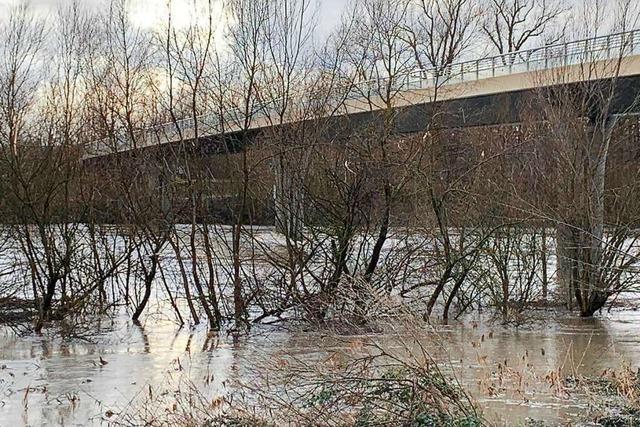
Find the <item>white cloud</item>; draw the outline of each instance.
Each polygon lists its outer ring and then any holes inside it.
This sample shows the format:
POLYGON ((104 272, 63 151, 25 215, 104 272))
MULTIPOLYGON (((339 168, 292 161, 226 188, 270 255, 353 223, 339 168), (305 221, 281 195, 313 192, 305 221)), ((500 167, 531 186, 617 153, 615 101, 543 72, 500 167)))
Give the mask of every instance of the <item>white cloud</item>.
MULTIPOLYGON (((133 22, 144 27, 154 26, 166 19, 167 11, 167 0, 131 0, 131 10, 133 22)), ((343 10, 350 0, 320 0, 319 28, 322 33, 326 33, 332 29, 338 21, 343 10)), ((191 5, 194 0, 173 0, 172 12, 175 25, 187 25, 192 18, 191 5)), ((68 4, 73 0, 26 0, 32 6, 36 14, 49 15, 62 5, 68 4)), ((80 4, 88 9, 107 8, 111 0, 80 0, 80 4)), ((24 0, 0 0, 0 9, 24 1, 24 0)))

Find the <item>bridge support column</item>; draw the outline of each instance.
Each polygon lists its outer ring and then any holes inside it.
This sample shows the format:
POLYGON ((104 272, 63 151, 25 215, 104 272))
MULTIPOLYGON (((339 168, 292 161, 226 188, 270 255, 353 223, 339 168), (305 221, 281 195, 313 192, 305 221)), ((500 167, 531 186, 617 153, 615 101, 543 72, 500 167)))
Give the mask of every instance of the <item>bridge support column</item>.
POLYGON ((277 231, 283 234, 292 240, 301 240, 304 220, 304 195, 303 188, 300 177, 295 168, 291 167, 281 155, 275 162, 274 168, 275 172, 275 181, 273 193, 275 216, 275 226, 277 231))
POLYGON ((157 196, 157 203, 156 207, 161 212, 163 216, 168 217, 171 213, 172 206, 170 192, 170 187, 169 182, 170 180, 168 172, 164 166, 161 168, 150 168, 146 170, 146 187, 148 188, 149 194, 153 194, 157 196))

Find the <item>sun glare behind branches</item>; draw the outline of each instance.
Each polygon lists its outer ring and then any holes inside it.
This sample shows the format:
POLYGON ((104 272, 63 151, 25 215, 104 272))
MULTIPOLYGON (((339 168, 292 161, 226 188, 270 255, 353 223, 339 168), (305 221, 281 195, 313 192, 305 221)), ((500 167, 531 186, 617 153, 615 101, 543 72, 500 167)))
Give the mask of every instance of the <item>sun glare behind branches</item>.
POLYGON ((195 25, 200 24, 204 25, 211 14, 214 20, 218 20, 223 16, 222 6, 222 2, 218 0, 135 0, 130 3, 131 20, 134 24, 146 29, 156 29, 165 27, 171 17, 171 25, 175 28, 182 29, 195 25))

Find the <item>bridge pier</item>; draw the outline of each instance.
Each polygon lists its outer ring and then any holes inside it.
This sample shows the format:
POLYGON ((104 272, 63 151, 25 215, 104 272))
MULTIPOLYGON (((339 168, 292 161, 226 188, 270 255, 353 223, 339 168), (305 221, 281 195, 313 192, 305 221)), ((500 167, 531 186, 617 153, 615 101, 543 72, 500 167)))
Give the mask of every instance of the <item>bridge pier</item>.
POLYGON ((155 170, 151 168, 145 171, 147 175, 143 178, 145 181, 145 185, 149 193, 157 197, 156 201, 149 200, 149 203, 153 203, 158 211, 162 214, 164 218, 168 218, 171 214, 172 204, 171 202, 169 173, 164 165, 160 168, 155 170))
POLYGON ((304 195, 302 183, 295 169, 290 166, 282 156, 279 156, 273 165, 275 176, 275 181, 273 191, 273 197, 275 216, 275 227, 278 232, 283 234, 292 240, 298 241, 302 239, 302 235, 304 220, 304 195))

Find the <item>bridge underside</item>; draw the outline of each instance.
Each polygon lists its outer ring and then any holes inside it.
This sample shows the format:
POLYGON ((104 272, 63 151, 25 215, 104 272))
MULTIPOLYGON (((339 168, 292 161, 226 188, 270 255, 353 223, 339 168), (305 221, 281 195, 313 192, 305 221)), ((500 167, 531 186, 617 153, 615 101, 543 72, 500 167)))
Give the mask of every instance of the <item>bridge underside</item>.
MULTIPOLYGON (((579 94, 586 86, 599 85, 601 88, 611 84, 610 78, 582 83, 573 83, 536 89, 528 89, 432 102, 427 102, 398 107, 393 110, 392 126, 394 134, 409 134, 438 129, 450 129, 515 124, 540 118, 539 114, 545 95, 554 90, 562 90, 564 94, 579 94)), ((202 156, 236 153, 260 138, 269 138, 289 132, 295 127, 297 132, 302 128, 322 133, 316 137, 330 141, 337 141, 351 137, 356 133, 381 128, 385 120, 385 111, 374 110, 288 124, 251 129, 244 132, 238 131, 222 135, 202 136, 196 140, 189 139, 86 159, 85 163, 93 165, 111 161, 117 158, 134 158, 181 153, 202 156)), ((613 115, 634 115, 640 113, 640 106, 637 101, 640 97, 640 75, 618 77, 615 82, 613 101, 609 108, 609 113, 613 115)))
MULTIPOLYGON (((278 174, 274 172, 272 144, 279 150, 287 147, 287 141, 302 142, 306 140, 325 146, 325 156, 333 156, 330 146, 337 147, 375 136, 388 118, 380 111, 370 111, 318 120, 254 129, 244 133, 238 132, 148 147, 142 149, 84 160, 85 169, 99 178, 101 188, 98 192, 104 200, 105 221, 119 221, 122 188, 132 185, 144 187, 149 195, 164 194, 168 182, 172 182, 167 205, 178 206, 176 216, 187 222, 191 213, 188 208, 189 182, 197 181, 208 188, 200 218, 204 221, 229 222, 234 217, 239 197, 238 192, 243 179, 242 152, 251 156, 250 179, 260 184, 251 194, 250 210, 243 213, 254 223, 273 224, 275 214, 273 194, 278 174), (185 176, 185 168, 192 168, 192 176, 185 176)), ((427 130, 447 130, 440 157, 441 167, 450 178, 469 169, 469 165, 483 153, 491 153, 492 133, 484 131, 504 127, 514 130, 513 124, 534 125, 544 118, 545 92, 559 90, 564 98, 573 93, 580 100, 586 88, 582 82, 536 90, 531 89, 410 105, 393 110, 391 138, 420 141, 427 130)), ((609 114, 629 117, 619 131, 625 133, 624 141, 612 147, 608 170, 608 186, 622 186, 640 160, 640 127, 633 116, 640 115, 640 75, 619 78, 615 85, 613 101, 607 110, 609 114)), ((529 165, 538 161, 521 152, 518 164, 529 165)), ((605 90, 611 81, 602 80, 587 83, 605 90)), ((555 200, 547 200, 550 207, 555 200)), ((159 202, 150 199, 150 204, 159 202)))
MULTIPOLYGON (((395 115, 395 132, 400 133, 424 132, 428 129, 449 129, 514 124, 538 118, 540 110, 546 96, 551 92, 561 90, 568 95, 572 93, 578 94, 582 91, 587 90, 586 86, 597 85, 602 89, 612 84, 610 78, 583 83, 573 83, 536 89, 526 89, 515 91, 418 104, 399 108, 395 115)), ((613 101, 609 108, 609 113, 615 115, 638 114, 640 110, 638 103, 640 96, 640 75, 617 78, 614 89, 613 101)), ((338 123, 336 129, 351 129, 369 126, 379 121, 382 113, 378 112, 359 113, 348 117, 338 117, 333 119, 338 123)))

